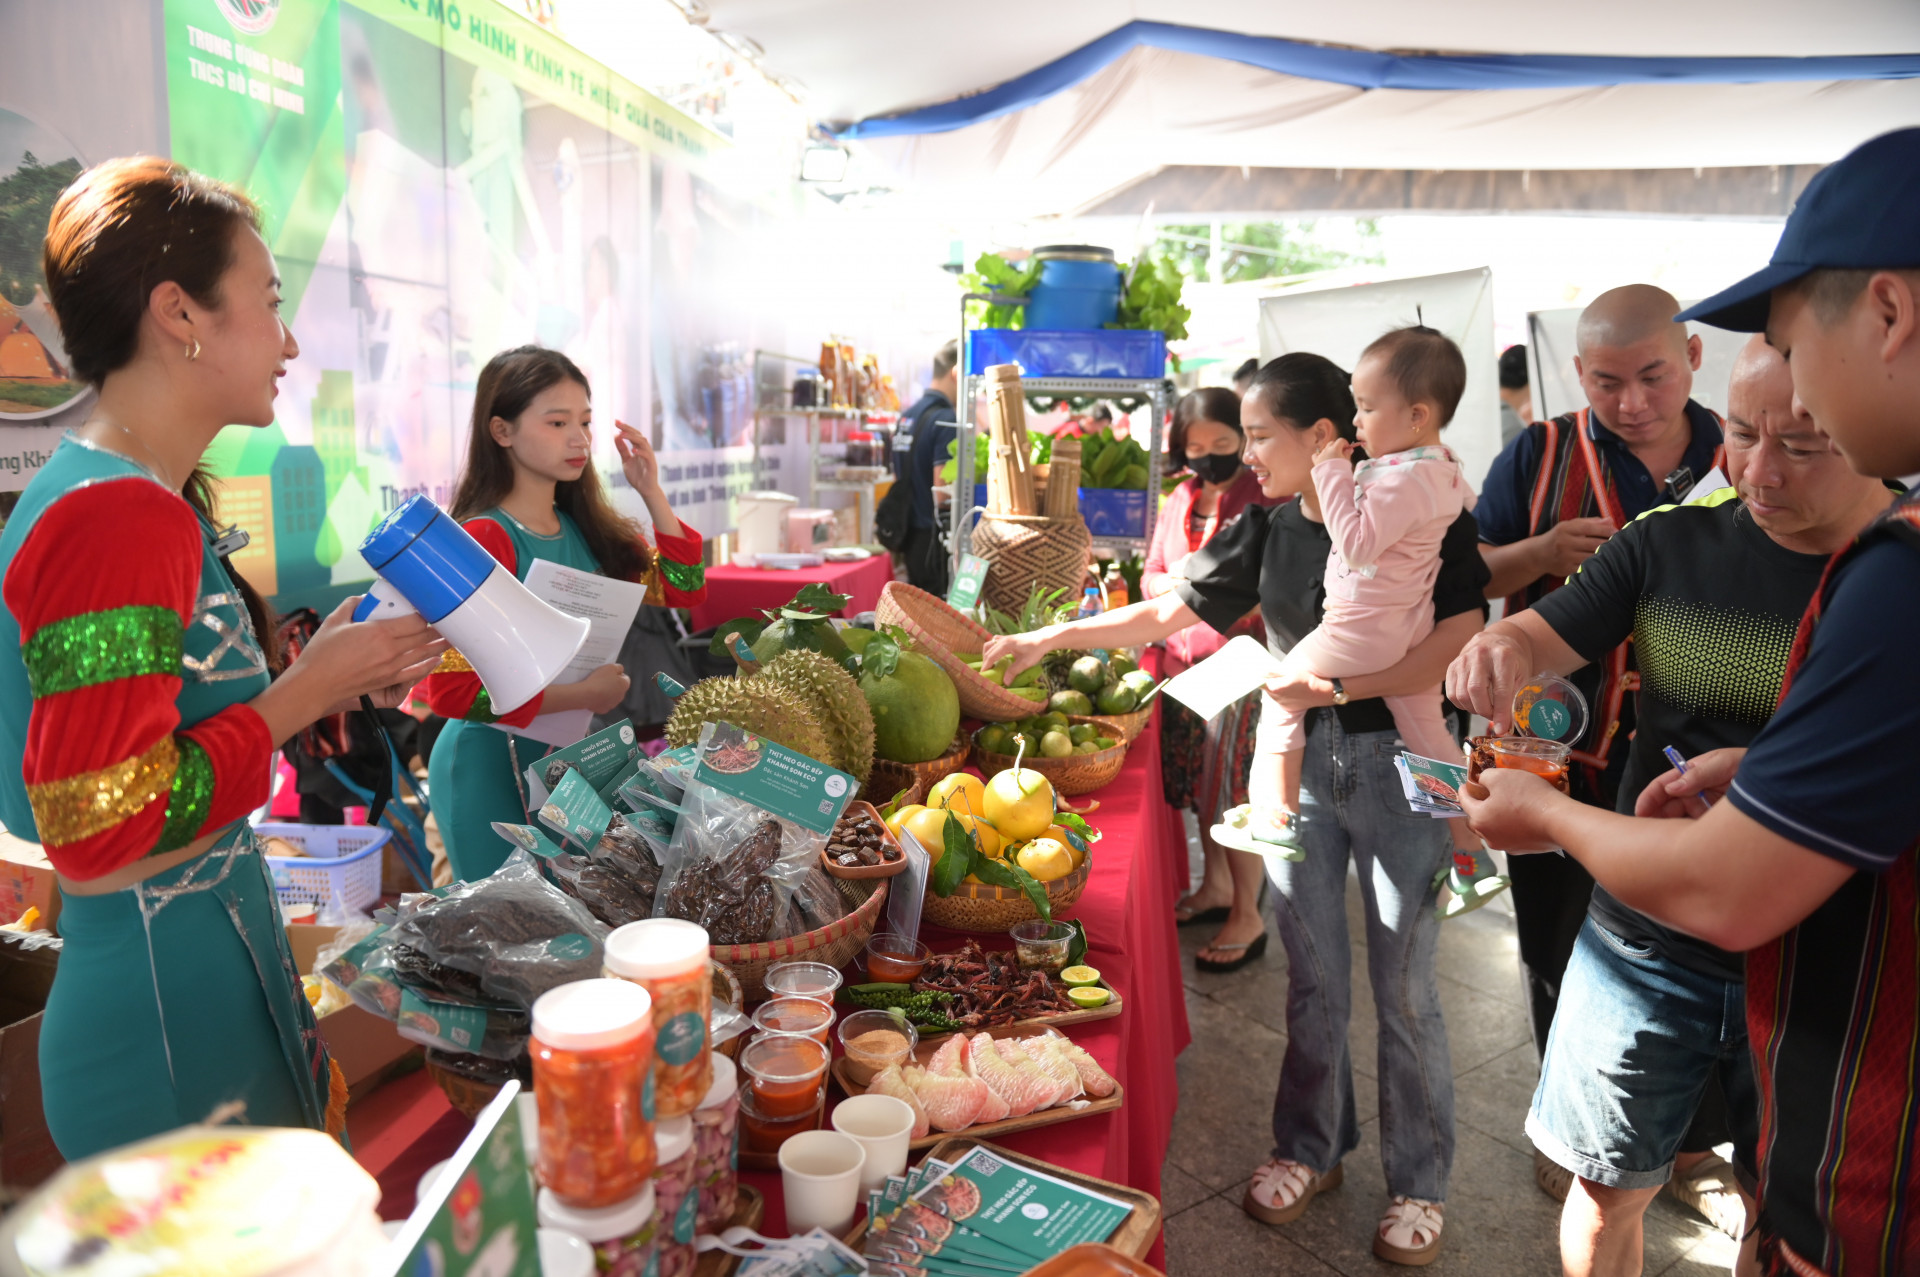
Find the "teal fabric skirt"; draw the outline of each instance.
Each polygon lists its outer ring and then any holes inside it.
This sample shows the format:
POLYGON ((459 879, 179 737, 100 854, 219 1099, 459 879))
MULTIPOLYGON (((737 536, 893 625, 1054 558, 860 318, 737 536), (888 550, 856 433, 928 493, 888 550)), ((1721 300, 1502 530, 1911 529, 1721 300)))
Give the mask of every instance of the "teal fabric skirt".
POLYGON ((487 724, 457 721, 448 724, 434 744, 429 761, 429 788, 434 812, 456 880, 475 881, 498 870, 514 847, 491 829, 492 823, 528 824, 513 761, 515 754, 522 770, 549 752, 551 746, 535 739, 513 736, 487 724))
POLYGON ((313 1016, 303 995, 279 919, 268 871, 250 830, 244 825, 208 854, 125 890, 97 896, 64 895, 58 928, 64 943, 38 1041, 43 1108, 54 1143, 69 1161, 230 1112, 242 1123, 324 1129, 329 1071, 313 1016))

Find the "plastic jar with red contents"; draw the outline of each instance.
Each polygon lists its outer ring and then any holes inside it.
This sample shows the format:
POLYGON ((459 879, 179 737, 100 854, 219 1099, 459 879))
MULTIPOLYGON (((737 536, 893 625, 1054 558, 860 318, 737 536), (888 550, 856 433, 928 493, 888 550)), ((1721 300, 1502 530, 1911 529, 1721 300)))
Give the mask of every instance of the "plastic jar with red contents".
POLYGON ((570 1207, 558 1199, 551 1190, 541 1190, 537 1200, 537 1223, 543 1228, 555 1229, 584 1239, 594 1251, 594 1262, 598 1277, 651 1277, 656 1266, 663 1225, 657 1215, 652 1184, 647 1185, 631 1198, 603 1209, 588 1210, 570 1207))
POLYGON ((692 1277, 696 1259, 694 1241, 697 1231, 699 1201, 694 1127, 690 1117, 664 1118, 655 1126, 659 1163, 652 1181, 659 1224, 659 1277, 692 1277))
POLYGON ((732 1219, 738 1199, 737 1161, 739 1118, 738 1070, 732 1059, 716 1053, 712 1056, 713 1082, 697 1110, 691 1115, 694 1128, 696 1168, 700 1202, 697 1223, 699 1233, 716 1233, 732 1219))
POLYGON ((652 1122, 643 1107, 654 1054, 650 996, 643 987, 624 980, 597 978, 562 985, 541 996, 533 1005, 531 1055, 540 1124, 539 1180, 562 1204, 577 1209, 605 1209, 633 1199, 647 1184, 657 1162, 652 1122))

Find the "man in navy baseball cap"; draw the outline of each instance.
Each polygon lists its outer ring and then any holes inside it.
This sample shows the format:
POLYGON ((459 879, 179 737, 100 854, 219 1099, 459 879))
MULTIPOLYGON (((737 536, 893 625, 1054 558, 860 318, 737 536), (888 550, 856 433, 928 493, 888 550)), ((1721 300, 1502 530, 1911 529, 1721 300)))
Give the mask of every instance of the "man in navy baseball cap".
MULTIPOLYGON (((1631 818, 1574 802, 1532 774, 1491 768, 1462 792, 1470 823, 1493 847, 1516 851, 1562 846, 1623 904, 1723 949, 1746 952, 1746 1011, 1762 1111, 1759 1252, 1764 1272, 1802 1277, 1920 1272, 1920 1109, 1912 1063, 1920 1054, 1920 796, 1912 771, 1920 716, 1920 496, 1906 496, 1834 560, 1799 629, 1778 709, 1748 750, 1713 750, 1648 783, 1631 818), (1701 793, 1720 800, 1695 817, 1701 793)), ((1920 129, 1905 129, 1869 141, 1818 175, 1794 207, 1770 266, 1677 317, 1759 332, 1788 359, 1796 398, 1856 471, 1886 478, 1920 471, 1920 129)))

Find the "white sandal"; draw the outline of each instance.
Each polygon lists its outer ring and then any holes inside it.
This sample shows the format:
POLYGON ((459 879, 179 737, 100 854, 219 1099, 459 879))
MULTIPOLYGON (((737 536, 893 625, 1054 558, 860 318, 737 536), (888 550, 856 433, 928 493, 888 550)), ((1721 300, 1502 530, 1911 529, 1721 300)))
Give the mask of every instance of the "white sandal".
POLYGON ((1285 1224, 1297 1219, 1319 1193, 1338 1187, 1343 1179, 1343 1165, 1337 1164, 1329 1171, 1317 1174, 1303 1163, 1283 1158, 1274 1158, 1256 1169, 1243 1199, 1243 1209, 1251 1216, 1267 1224, 1285 1224))
POLYGON ((1424 1266, 1434 1261, 1439 1254, 1443 1227, 1443 1203, 1395 1194, 1387 1211, 1382 1218, 1373 1243, 1373 1253, 1379 1258, 1406 1266, 1424 1266))

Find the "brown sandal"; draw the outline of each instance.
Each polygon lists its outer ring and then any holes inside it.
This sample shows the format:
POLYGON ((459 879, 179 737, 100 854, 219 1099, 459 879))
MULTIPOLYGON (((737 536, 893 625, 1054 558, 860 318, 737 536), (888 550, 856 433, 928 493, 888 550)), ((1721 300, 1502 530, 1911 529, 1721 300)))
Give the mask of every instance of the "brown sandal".
POLYGON ((1275 1157, 1255 1170, 1242 1202, 1243 1210, 1254 1218, 1271 1225, 1285 1224, 1297 1219, 1319 1193, 1339 1187, 1343 1180, 1343 1165, 1337 1164, 1327 1172, 1317 1174, 1300 1162, 1275 1157), (1276 1204, 1284 1194, 1290 1195, 1284 1204, 1276 1204))
POLYGON ((1433 1262, 1440 1252, 1444 1224, 1442 1203, 1395 1194, 1377 1230, 1373 1243, 1373 1252, 1378 1258, 1406 1266, 1424 1266, 1433 1262), (1424 1244, 1415 1244, 1424 1233, 1426 1240, 1424 1244))

